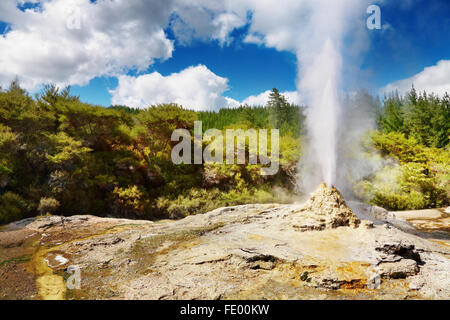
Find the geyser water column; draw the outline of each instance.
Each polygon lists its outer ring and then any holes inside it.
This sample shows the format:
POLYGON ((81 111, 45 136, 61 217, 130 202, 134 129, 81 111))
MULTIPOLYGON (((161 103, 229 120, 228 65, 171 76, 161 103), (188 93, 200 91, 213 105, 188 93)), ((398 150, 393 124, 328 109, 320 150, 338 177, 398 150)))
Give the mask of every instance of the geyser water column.
POLYGON ((308 137, 307 143, 300 165, 300 171, 299 188, 306 192, 312 192, 320 183, 325 182, 328 186, 339 184, 337 180, 338 138, 340 130, 339 126, 341 117, 340 97, 342 90, 343 51, 347 53, 353 48, 344 46, 344 40, 348 31, 352 31, 352 38, 365 22, 359 18, 366 11, 362 9, 366 0, 316 0, 307 2, 310 4, 304 32, 299 32, 299 41, 297 55, 299 66, 298 74, 299 78, 298 86, 299 94, 303 98, 308 107, 306 111, 306 122, 308 137))
POLYGON ((337 153, 336 147, 337 143, 337 132, 340 113, 340 104, 338 94, 338 88, 337 84, 341 69, 341 58, 332 40, 327 38, 324 42, 321 52, 317 54, 307 71, 303 80, 303 88, 308 91, 309 99, 309 106, 306 121, 309 138, 308 150, 310 158, 317 166, 319 181, 314 182, 315 185, 320 182, 324 182, 329 186, 336 183, 337 153))

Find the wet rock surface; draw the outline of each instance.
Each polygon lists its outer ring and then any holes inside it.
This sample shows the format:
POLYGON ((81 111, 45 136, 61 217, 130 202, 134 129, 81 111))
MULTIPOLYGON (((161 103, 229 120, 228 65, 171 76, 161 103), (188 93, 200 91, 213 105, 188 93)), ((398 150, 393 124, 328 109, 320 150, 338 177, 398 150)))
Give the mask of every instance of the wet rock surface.
POLYGON ((450 214, 444 209, 428 209, 426 210, 405 211, 393 213, 397 220, 402 220, 406 221, 417 229, 423 231, 429 232, 442 231, 450 232, 450 214))
POLYGON ((218 209, 203 215, 191 216, 181 220, 153 222, 80 216, 70 218, 50 217, 9 226, 0 235, 0 255, 3 260, 11 259, 0 267, 2 282, 19 276, 19 272, 24 272, 35 281, 13 291, 0 288, 0 297, 36 299, 62 297, 68 299, 406 299, 448 299, 450 295, 450 252, 448 239, 425 238, 405 230, 401 230, 391 224, 383 224, 358 218, 349 207, 336 189, 321 186, 305 204, 279 205, 249 205, 218 209), (67 272, 73 265, 81 269, 81 288, 72 290, 62 287, 68 276, 67 272), (19 252, 29 254, 28 259, 20 263, 21 269, 14 269, 12 259, 19 252))

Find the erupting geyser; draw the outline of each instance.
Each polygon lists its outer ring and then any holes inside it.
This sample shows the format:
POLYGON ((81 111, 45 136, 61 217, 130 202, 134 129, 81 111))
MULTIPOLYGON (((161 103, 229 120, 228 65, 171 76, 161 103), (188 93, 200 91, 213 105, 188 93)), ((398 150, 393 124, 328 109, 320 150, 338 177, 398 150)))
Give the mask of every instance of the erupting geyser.
POLYGON ((340 108, 337 91, 337 82, 336 78, 338 73, 339 56, 334 47, 331 41, 327 41, 324 46, 322 53, 317 58, 315 64, 324 75, 321 76, 316 75, 322 84, 320 87, 314 87, 310 89, 311 95, 311 107, 308 111, 307 116, 307 125, 311 140, 310 151, 320 167, 321 177, 326 184, 330 186, 336 183, 336 163, 337 159, 336 150, 336 141, 339 112, 340 108))
POLYGON ((313 64, 308 69, 301 83, 308 94, 309 101, 309 105, 306 122, 309 137, 308 154, 308 159, 310 167, 308 169, 316 172, 315 178, 309 177, 313 185, 318 185, 320 181, 324 181, 328 185, 336 184, 337 150, 337 135, 338 123, 340 115, 340 106, 337 85, 341 67, 341 59, 332 40, 327 40, 324 44, 321 53, 315 57, 313 64))
POLYGON ((306 112, 306 123, 308 135, 308 143, 305 156, 302 160, 301 178, 303 191, 310 192, 323 181, 329 186, 338 184, 337 177, 337 163, 338 159, 337 150, 341 112, 340 96, 342 81, 341 77, 343 61, 344 37, 350 28, 348 21, 360 10, 361 1, 356 0, 334 1, 316 0, 311 7, 310 18, 308 22, 308 35, 300 39, 303 44, 297 54, 299 65, 299 81, 298 86, 301 96, 305 97, 308 108, 306 112))

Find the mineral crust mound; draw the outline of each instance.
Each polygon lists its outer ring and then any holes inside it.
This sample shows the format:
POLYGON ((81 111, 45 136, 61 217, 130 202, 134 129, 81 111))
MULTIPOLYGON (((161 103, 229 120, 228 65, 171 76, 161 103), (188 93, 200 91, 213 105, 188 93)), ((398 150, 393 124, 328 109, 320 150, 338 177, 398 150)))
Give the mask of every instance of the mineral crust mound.
POLYGON ((313 193, 312 193, 309 199, 299 211, 299 221, 308 222, 296 227, 302 231, 317 230, 332 229, 340 227, 349 227, 358 228, 361 223, 361 221, 347 205, 341 193, 334 187, 329 187, 324 183, 313 193))

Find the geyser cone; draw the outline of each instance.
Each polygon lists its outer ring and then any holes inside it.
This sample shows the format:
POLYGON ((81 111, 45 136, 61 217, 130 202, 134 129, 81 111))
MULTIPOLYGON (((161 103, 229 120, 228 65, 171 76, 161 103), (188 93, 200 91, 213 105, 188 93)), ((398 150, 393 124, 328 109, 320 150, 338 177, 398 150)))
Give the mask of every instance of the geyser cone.
POLYGON ((319 216, 323 229, 328 228, 336 228, 342 226, 358 227, 361 222, 353 212, 347 205, 341 193, 334 187, 329 187, 323 182, 316 191, 312 193, 309 199, 305 204, 301 211, 307 212, 313 216, 319 216))

